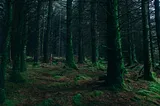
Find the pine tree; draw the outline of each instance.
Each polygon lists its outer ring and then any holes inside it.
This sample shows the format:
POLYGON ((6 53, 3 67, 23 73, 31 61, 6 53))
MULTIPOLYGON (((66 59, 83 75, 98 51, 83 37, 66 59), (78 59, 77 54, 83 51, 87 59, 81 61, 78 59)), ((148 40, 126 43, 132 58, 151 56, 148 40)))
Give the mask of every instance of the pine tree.
POLYGON ((122 88, 124 84, 123 74, 125 69, 123 61, 122 53, 121 40, 120 30, 119 26, 118 11, 118 0, 107 0, 107 13, 108 11, 107 18, 107 25, 109 26, 107 32, 108 30, 107 41, 107 51, 108 63, 107 76, 106 81, 109 86, 116 86, 122 88))
POLYGON ((74 0, 67 0, 67 37, 66 52, 66 65, 72 68, 78 69, 77 68, 74 61, 73 49, 72 34, 71 26, 72 18, 72 1, 74 0))

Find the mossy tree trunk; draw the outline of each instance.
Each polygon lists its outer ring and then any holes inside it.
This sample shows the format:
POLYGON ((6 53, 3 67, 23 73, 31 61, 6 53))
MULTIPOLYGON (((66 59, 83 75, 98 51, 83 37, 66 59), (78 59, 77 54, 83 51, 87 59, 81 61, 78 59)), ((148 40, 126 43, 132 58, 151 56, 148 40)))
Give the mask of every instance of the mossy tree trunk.
MULTIPOLYGON (((151 25, 151 21, 149 8, 148 7, 148 11, 149 17, 148 15, 149 25, 149 34, 150 46, 151 60, 153 68, 155 67, 154 54, 153 42, 153 38, 151 25)), ((148 5, 149 5, 149 4, 148 3, 148 5)))
POLYGON ((108 29, 109 32, 107 36, 107 49, 108 65, 107 74, 106 83, 110 86, 116 86, 122 88, 124 83, 123 74, 125 69, 123 61, 122 53, 121 40, 120 30, 119 26, 118 13, 118 0, 107 0, 107 12, 108 10, 107 17, 108 15, 107 19, 108 29))
POLYGON ((67 37, 66 52, 66 65, 72 68, 78 69, 77 68, 74 61, 73 48, 72 33, 71 25, 72 19, 72 1, 74 0, 67 0, 67 37))
POLYGON ((157 41, 158 45, 159 57, 159 62, 160 60, 160 13, 159 0, 155 0, 154 5, 155 3, 155 15, 156 29, 157 41))
POLYGON ((151 74, 152 69, 151 56, 150 57, 149 46, 149 33, 150 35, 149 30, 149 19, 148 21, 149 14, 148 9, 149 11, 148 7, 149 9, 149 0, 142 0, 142 4, 141 2, 142 8, 142 16, 143 30, 143 41, 144 55, 143 53, 144 57, 144 79, 147 80, 153 80, 152 73, 151 74))
POLYGON ((23 25, 22 23, 24 23, 24 18, 23 20, 24 16, 23 18, 24 6, 25 0, 17 0, 13 2, 13 14, 12 29, 12 47, 13 61, 13 65, 12 70, 13 70, 11 75, 10 78, 11 81, 16 83, 21 82, 25 81, 24 80, 21 75, 20 72, 20 64, 21 48, 21 40, 23 25))
POLYGON ((79 0, 78 3, 78 8, 79 16, 79 20, 78 18, 79 24, 78 22, 79 26, 78 30, 79 36, 78 34, 79 38, 78 41, 79 39, 78 50, 78 63, 83 63, 84 62, 83 58, 84 59, 83 55, 84 57, 83 44, 83 38, 82 25, 83 18, 82 14, 83 10, 82 12, 83 7, 83 3, 84 4, 82 0, 79 0))
POLYGON ((48 8, 48 12, 47 23, 47 28, 45 36, 44 34, 44 38, 43 51, 43 56, 44 54, 43 61, 46 63, 50 62, 49 61, 49 37, 51 30, 51 18, 52 4, 52 0, 49 0, 48 8))
POLYGON ((37 8, 37 12, 36 21, 37 21, 36 30, 37 31, 36 36, 35 46, 34 53, 34 65, 38 65, 39 63, 40 49, 40 16, 41 6, 41 2, 42 1, 38 0, 37 8))
POLYGON ((96 17, 96 9, 95 11, 96 5, 95 6, 96 0, 91 0, 91 24, 90 22, 91 30, 91 36, 92 42, 91 40, 92 48, 92 63, 95 64, 96 64, 97 60, 97 48, 96 35, 95 23, 96 19, 95 21, 96 17))

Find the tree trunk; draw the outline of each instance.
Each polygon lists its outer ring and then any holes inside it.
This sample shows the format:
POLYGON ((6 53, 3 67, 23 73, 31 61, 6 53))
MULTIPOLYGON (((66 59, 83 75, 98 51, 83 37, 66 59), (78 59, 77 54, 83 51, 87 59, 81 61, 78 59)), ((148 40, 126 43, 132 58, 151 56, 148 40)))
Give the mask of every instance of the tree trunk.
POLYGON ((21 44, 22 33, 23 25, 22 23, 24 23, 23 20, 24 22, 23 15, 24 5, 25 1, 23 0, 16 0, 13 4, 13 15, 12 30, 12 48, 13 52, 12 50, 13 58, 13 66, 12 71, 13 69, 10 79, 11 81, 16 83, 20 82, 24 82, 24 80, 21 75, 20 72, 20 58, 21 48, 19 47, 21 44))
POLYGON ((41 2, 42 1, 38 0, 37 9, 37 14, 36 18, 37 22, 36 31, 37 31, 36 36, 36 40, 35 43, 36 41, 35 45, 36 43, 35 48, 34 51, 35 49, 34 53, 35 51, 34 56, 34 65, 38 65, 39 64, 40 50, 40 16, 41 6, 41 2))
POLYGON ((155 0, 155 15, 156 29, 157 41, 158 45, 159 57, 159 62, 160 60, 160 17, 159 4, 159 0, 155 0))
POLYGON ((43 56, 43 61, 46 63, 50 62, 49 61, 49 37, 51 29, 51 16, 52 4, 52 0, 49 0, 48 11, 47 25, 47 29, 46 33, 44 37, 43 51, 44 58, 43 56))
POLYGON ((119 25, 118 14, 118 0, 107 0, 107 12, 108 10, 107 18, 107 22, 109 27, 108 28, 109 33, 107 40, 107 48, 108 66, 106 82, 109 86, 116 86, 121 88, 122 87, 124 82, 123 75, 125 69, 122 55, 121 38, 119 25))
POLYGON ((73 48, 72 33, 71 27, 72 17, 72 1, 74 0, 67 0, 67 37, 66 52, 66 65, 72 68, 78 69, 77 68, 74 61, 73 48))
POLYGON ((79 19, 79 28, 78 29, 79 37, 78 41, 79 39, 78 50, 78 63, 83 63, 84 62, 83 58, 84 60, 83 55, 84 57, 83 52, 83 37, 82 26, 83 16, 82 16, 83 2, 80 0, 78 1, 78 5, 79 19))
POLYGON ((148 5, 149 1, 150 0, 142 0, 142 16, 143 30, 143 41, 144 55, 143 53, 144 57, 144 79, 147 80, 153 80, 152 73, 151 74, 152 69, 152 65, 151 60, 149 49, 149 19, 148 21, 149 13, 148 15, 149 11, 148 13, 149 3, 148 5))
POLYGON ((96 18, 95 14, 96 16, 95 12, 95 8, 96 4, 95 6, 96 0, 91 0, 91 25, 90 23, 91 27, 91 36, 92 42, 91 40, 92 46, 92 63, 95 64, 96 64, 97 60, 97 50, 96 37, 96 32, 95 29, 96 31, 95 26, 95 18, 96 18))
POLYGON ((7 58, 7 50, 8 46, 7 48, 8 44, 7 46, 8 42, 8 39, 9 37, 6 32, 6 27, 4 23, 5 21, 5 15, 6 17, 5 8, 5 3, 8 1, 4 0, 1 0, 0 3, 0 9, 1 7, 0 12, 0 17, 1 15, 0 20, 0 62, 1 60, 0 69, 0 104, 2 104, 5 100, 5 76, 6 66, 7 62, 6 64, 7 58))

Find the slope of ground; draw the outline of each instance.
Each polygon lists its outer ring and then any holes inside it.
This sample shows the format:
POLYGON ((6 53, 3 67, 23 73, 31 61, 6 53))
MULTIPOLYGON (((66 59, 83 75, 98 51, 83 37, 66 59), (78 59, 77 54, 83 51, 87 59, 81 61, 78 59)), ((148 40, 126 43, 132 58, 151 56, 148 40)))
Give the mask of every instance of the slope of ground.
POLYGON ((63 67, 63 63, 58 63, 55 65, 49 65, 43 64, 38 67, 34 67, 29 64, 27 72, 21 73, 26 80, 26 82, 22 84, 21 83, 17 84, 12 83, 6 80, 6 85, 7 101, 1 106, 160 106, 160 84, 155 82, 149 82, 142 80, 137 80, 137 74, 139 70, 142 66, 141 65, 131 66, 127 68, 128 72, 126 73, 125 78, 126 89, 121 91, 117 91, 107 90, 107 88, 100 88, 96 86, 97 81, 99 76, 103 75, 105 72, 90 65, 79 65, 79 70, 74 70, 67 68, 63 67))

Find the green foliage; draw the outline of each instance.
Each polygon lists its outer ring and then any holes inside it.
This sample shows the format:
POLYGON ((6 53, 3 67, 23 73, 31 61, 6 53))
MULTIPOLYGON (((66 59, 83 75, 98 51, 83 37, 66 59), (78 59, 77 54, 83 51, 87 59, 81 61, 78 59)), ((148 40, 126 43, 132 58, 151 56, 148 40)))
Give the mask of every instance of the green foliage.
POLYGON ((4 106, 17 106, 18 105, 18 101, 14 100, 5 99, 7 100, 4 102, 4 106))
POLYGON ((152 72, 152 74, 153 78, 157 78, 157 74, 154 72, 152 72))
POLYGON ((95 97, 99 97, 105 93, 102 91, 96 90, 88 94, 92 97, 95 98, 95 97))
POLYGON ((81 94, 76 94, 73 98, 73 102, 75 106, 82 106, 83 105, 82 101, 83 97, 81 94))
POLYGON ((53 76, 53 78, 58 79, 62 78, 64 76, 55 75, 57 76, 53 76))
POLYGON ((77 85, 78 81, 81 81, 84 80, 82 81, 86 80, 87 81, 92 80, 92 78, 86 75, 80 75, 82 74, 78 75, 74 78, 74 80, 77 85))
POLYGON ((39 67, 40 65, 40 63, 38 62, 34 62, 32 66, 35 67, 39 67))
POLYGON ((35 106, 53 106, 54 104, 54 102, 52 98, 49 98, 42 101, 42 102, 35 106))
POLYGON ((96 65, 97 67, 97 69, 101 70, 106 71, 106 67, 107 69, 106 65, 107 66, 105 61, 104 58, 102 58, 98 60, 96 65))
POLYGON ((4 102, 6 97, 5 94, 5 90, 4 89, 0 89, 0 104, 4 102))
POLYGON ((160 99, 160 84, 156 83, 150 83, 150 84, 147 90, 143 89, 140 90, 136 93, 141 96, 143 96, 140 98, 144 97, 148 100, 146 101, 157 103, 155 101, 160 99))

